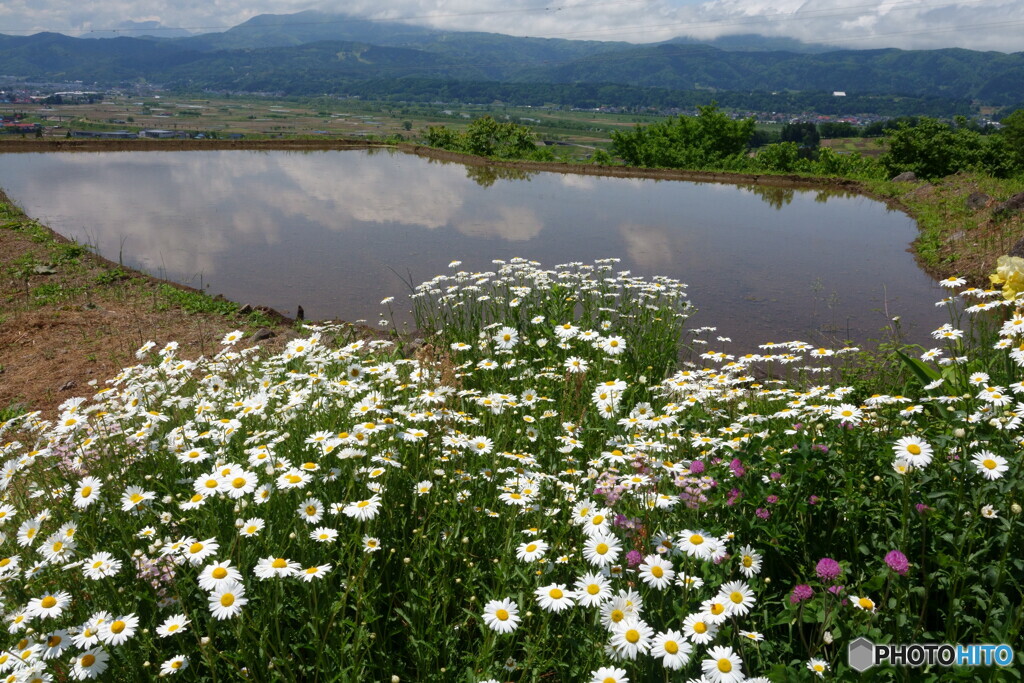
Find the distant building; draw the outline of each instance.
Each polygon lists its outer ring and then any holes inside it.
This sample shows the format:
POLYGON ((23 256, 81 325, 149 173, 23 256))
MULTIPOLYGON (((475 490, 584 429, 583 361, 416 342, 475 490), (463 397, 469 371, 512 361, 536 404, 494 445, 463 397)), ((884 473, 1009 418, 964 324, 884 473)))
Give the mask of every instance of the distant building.
POLYGON ((844 91, 835 91, 831 94, 836 97, 844 97, 846 96, 846 92, 844 91))
POLYGON ((37 123, 3 123, 2 128, 3 133, 10 134, 35 134, 41 130, 41 125, 37 123))
POLYGON ((116 139, 134 139, 138 138, 138 134, 130 131, 71 131, 72 137, 81 138, 116 139))
POLYGON ((169 139, 181 137, 187 137, 187 133, 163 129, 146 129, 139 132, 139 137, 146 138, 165 139, 169 139))

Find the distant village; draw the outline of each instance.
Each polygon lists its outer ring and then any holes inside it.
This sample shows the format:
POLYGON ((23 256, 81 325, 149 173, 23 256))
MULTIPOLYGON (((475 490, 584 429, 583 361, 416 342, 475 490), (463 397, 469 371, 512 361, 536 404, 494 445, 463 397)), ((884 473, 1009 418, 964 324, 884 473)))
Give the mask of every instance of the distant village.
MULTIPOLYGON (((63 105, 100 103, 110 96, 147 97, 159 97, 162 90, 158 86, 141 85, 125 90, 97 91, 74 89, 77 84, 21 83, 3 90, 6 77, 0 75, 0 104, 46 105, 52 107, 63 105)), ((728 115, 735 119, 753 118, 759 124, 826 123, 841 123, 862 127, 888 120, 892 117, 860 113, 829 115, 810 112, 729 111, 728 115)), ((68 130, 62 134, 74 138, 127 139, 141 138, 166 139, 204 138, 210 134, 189 130, 152 128, 137 130, 119 130, 68 130)), ((23 122, 24 114, 4 114, 2 120, 2 133, 42 137, 45 126, 38 122, 23 122)), ((636 114, 635 110, 623 107, 607 106, 584 109, 553 105, 532 107, 538 111, 555 110, 587 111, 606 114, 636 114)), ((52 113, 39 113, 47 110, 38 110, 34 117, 58 124, 52 128, 65 128, 67 116, 62 116, 59 109, 52 109, 52 113)), ((696 115, 697 110, 670 108, 643 110, 643 114, 663 116, 696 115)), ((983 126, 999 127, 999 123, 987 117, 978 117, 977 122, 983 126)), ((269 96, 273 93, 216 93, 225 96, 269 96)), ((107 124, 128 126, 131 122, 125 119, 110 119, 107 124)), ((832 96, 839 98, 847 96, 845 92, 835 91, 832 96)), ((243 136, 236 133, 225 137, 237 139, 243 136)), ((470 118, 469 114, 461 113, 462 118, 470 118)), ((455 114, 450 109, 443 114, 455 114)), ((339 99, 360 99, 342 97, 339 99)))

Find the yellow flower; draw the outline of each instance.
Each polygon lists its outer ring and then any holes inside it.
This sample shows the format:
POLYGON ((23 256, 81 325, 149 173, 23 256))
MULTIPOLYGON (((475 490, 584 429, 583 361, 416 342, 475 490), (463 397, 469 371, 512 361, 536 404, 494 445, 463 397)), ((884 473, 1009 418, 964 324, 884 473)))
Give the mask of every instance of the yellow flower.
POLYGON ((990 276, 990 281, 996 285, 1003 285, 1003 294, 1006 299, 1011 300, 1015 298, 1018 292, 1024 291, 1024 258, 1005 255, 998 258, 996 272, 990 276))

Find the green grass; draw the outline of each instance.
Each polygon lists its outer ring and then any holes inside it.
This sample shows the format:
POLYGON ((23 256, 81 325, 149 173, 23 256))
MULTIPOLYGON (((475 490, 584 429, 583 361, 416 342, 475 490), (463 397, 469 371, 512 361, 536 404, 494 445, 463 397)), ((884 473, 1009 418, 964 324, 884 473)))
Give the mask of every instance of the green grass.
POLYGON ((236 313, 240 307, 237 303, 212 297, 200 292, 183 289, 167 284, 159 284, 158 291, 163 307, 175 306, 191 313, 211 313, 223 315, 228 315, 236 313))

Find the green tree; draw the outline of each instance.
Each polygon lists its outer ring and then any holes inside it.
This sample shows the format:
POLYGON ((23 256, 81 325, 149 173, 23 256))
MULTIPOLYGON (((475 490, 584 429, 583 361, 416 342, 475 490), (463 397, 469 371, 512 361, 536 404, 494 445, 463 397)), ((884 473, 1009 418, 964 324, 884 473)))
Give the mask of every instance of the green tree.
POLYGON ((426 138, 428 145, 462 153, 492 158, 515 159, 530 157, 537 152, 532 129, 511 122, 500 123, 488 115, 474 120, 464 132, 457 132, 442 126, 433 126, 428 129, 426 138))
POLYGON ((612 151, 629 165, 655 167, 703 169, 735 164, 735 159, 744 153, 753 134, 755 125, 754 119, 734 120, 718 109, 716 104, 698 107, 698 117, 682 116, 646 126, 637 126, 633 131, 612 133, 612 151))
POLYGON ((756 159, 757 166, 765 171, 786 172, 793 172, 798 170, 800 159, 799 147, 796 142, 789 141, 768 145, 762 148, 758 153, 756 159))
POLYGON ((1001 121, 1002 127, 999 135, 1005 144, 1007 154, 1012 161, 1017 172, 1024 171, 1024 109, 1018 109, 1001 121))
POLYGON ((823 122, 818 124, 818 131, 821 138, 829 139, 830 138, 846 138, 857 137, 862 133, 855 125, 845 122, 823 122))
POLYGON ((820 142, 820 136, 816 124, 809 122, 797 122, 784 125, 780 137, 782 142, 793 142, 802 147, 807 147, 811 148, 818 147, 820 142))
POLYGON ((882 163, 891 176, 910 170, 920 177, 929 179, 945 177, 961 170, 974 169, 982 170, 984 143, 980 134, 962 127, 955 129, 934 119, 922 117, 915 127, 903 122, 889 137, 889 150, 882 158, 882 163))

